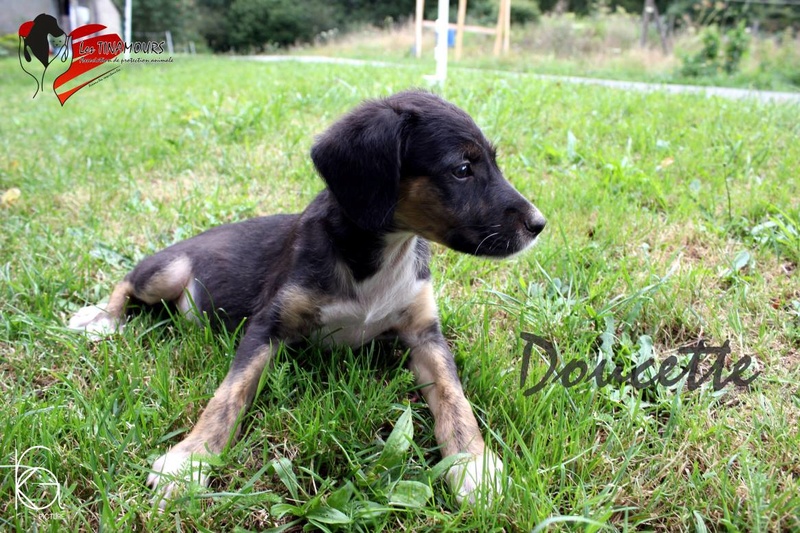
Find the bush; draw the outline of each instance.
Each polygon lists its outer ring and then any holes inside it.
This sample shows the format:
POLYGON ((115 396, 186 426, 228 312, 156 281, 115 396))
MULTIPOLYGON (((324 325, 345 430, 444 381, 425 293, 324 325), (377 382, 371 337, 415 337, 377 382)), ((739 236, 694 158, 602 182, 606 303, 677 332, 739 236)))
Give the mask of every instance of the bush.
POLYGON ((708 77, 717 75, 722 71, 729 75, 735 74, 739 69, 741 61, 749 46, 750 40, 745 27, 744 22, 740 22, 737 26, 728 30, 723 36, 716 24, 705 27, 701 34, 701 49, 695 54, 682 57, 682 65, 680 71, 682 75, 690 77, 708 77))
POLYGON ((773 2, 764 0, 757 2, 721 2, 705 0, 676 0, 668 3, 666 11, 660 9, 662 13, 666 13, 677 18, 679 23, 691 26, 704 25, 715 23, 725 26, 734 26, 742 21, 751 25, 757 21, 762 29, 768 32, 777 32, 789 28, 800 28, 800 11, 795 6, 788 3, 773 2))
POLYGON ((795 38, 791 30, 787 29, 779 36, 761 41, 757 49, 759 58, 758 65, 758 71, 762 74, 776 77, 781 81, 791 86, 800 87, 800 38, 795 38))
POLYGON ((19 37, 17 33, 11 33, 4 35, 0 36, 0 57, 6 56, 10 55, 15 56, 19 53, 19 37))
POLYGON ((718 29, 716 25, 712 25, 703 29, 701 36, 702 47, 695 55, 687 55, 682 57, 682 65, 680 71, 682 75, 690 77, 703 77, 716 75, 719 69, 718 59, 719 51, 721 44, 721 37, 718 29))
POLYGON ((750 38, 746 30, 744 21, 741 21, 733 28, 726 33, 726 40, 724 48, 723 68, 727 74, 733 74, 738 71, 741 60, 749 45, 750 38))
POLYGON ((301 2, 293 0, 233 0, 226 10, 214 9, 207 11, 202 31, 210 47, 215 51, 260 52, 270 47, 291 45, 297 42, 309 42, 318 34, 335 26, 336 22, 331 7, 320 0, 301 2))
POLYGON ((535 0, 515 0, 511 6, 511 19, 512 23, 523 24, 537 21, 541 14, 538 2, 535 0))

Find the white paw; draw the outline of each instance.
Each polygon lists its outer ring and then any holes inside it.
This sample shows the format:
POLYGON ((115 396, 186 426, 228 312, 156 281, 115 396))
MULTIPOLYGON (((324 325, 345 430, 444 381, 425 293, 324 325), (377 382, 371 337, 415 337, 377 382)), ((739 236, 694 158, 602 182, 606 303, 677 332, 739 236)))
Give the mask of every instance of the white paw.
POLYGON ((208 470, 208 463, 201 460, 202 454, 171 450, 157 459, 153 464, 152 472, 147 479, 147 485, 154 491, 153 502, 157 504, 162 511, 165 507, 167 500, 175 496, 190 484, 195 484, 203 487, 207 486, 209 481, 208 470))
POLYGON ((73 330, 85 332, 91 340, 99 340, 114 333, 122 331, 124 326, 118 318, 114 318, 103 309, 95 305, 81 308, 75 315, 71 317, 68 323, 68 328, 73 330))
POLYGON ((446 480, 458 503, 462 504, 466 502, 473 504, 482 499, 487 502, 491 502, 494 497, 499 496, 502 492, 503 462, 492 452, 487 450, 483 456, 474 456, 471 460, 455 464, 446 475, 446 480))

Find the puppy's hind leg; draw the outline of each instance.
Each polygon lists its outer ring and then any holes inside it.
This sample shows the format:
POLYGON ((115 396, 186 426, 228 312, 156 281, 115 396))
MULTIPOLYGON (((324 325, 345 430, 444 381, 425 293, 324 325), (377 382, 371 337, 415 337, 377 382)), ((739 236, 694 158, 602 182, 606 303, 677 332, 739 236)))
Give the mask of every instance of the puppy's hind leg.
POLYGON ((85 307, 77 312, 69 321, 68 327, 75 330, 84 331, 91 337, 96 339, 121 330, 124 325, 124 314, 128 300, 132 297, 148 305, 154 305, 162 302, 175 302, 181 312, 188 313, 191 309, 190 299, 195 295, 191 294, 193 276, 190 259, 185 255, 175 255, 163 252, 149 257, 142 261, 114 289, 106 306, 94 305, 85 307))
POLYGON ((86 332, 89 337, 96 340, 118 331, 124 327, 123 320, 123 315, 126 303, 133 292, 132 285, 127 279, 118 284, 112 292, 108 303, 103 307, 96 305, 84 307, 71 317, 68 323, 68 329, 86 332))

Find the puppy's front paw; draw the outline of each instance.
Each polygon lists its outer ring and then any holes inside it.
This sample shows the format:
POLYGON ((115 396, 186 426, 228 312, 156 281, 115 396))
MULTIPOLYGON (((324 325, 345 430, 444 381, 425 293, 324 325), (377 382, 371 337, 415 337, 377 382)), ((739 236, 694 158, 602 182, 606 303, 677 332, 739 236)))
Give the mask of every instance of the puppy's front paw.
POLYGON ((122 330, 123 326, 118 318, 113 317, 103 309, 95 305, 81 308, 75 315, 71 317, 68 323, 68 328, 73 330, 85 332, 91 340, 99 340, 109 335, 122 330))
POLYGON ((488 502, 502 493, 503 462, 492 452, 487 450, 482 456, 475 456, 470 460, 458 463, 451 467, 446 476, 446 480, 458 503, 462 504, 466 502, 473 504, 482 499, 488 502))
POLYGON ((208 463, 202 460, 203 455, 201 454, 173 449, 160 457, 153 463, 152 472, 148 477, 147 484, 155 493, 152 501, 157 504, 162 511, 165 507, 167 500, 175 496, 188 485, 193 483, 203 487, 207 486, 209 481, 208 470, 208 463))

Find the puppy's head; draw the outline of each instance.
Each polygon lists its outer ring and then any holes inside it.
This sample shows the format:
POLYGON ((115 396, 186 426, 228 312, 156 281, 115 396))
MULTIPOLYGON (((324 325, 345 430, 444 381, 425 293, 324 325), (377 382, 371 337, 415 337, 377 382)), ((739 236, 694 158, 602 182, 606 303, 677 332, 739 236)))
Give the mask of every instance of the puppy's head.
POLYGON ((344 117, 318 138, 311 152, 313 162, 346 215, 362 229, 375 232, 410 231, 459 251, 476 255, 503 257, 520 252, 532 244, 546 223, 541 213, 504 178, 496 162, 495 150, 471 118, 462 110, 433 94, 417 91, 397 93, 386 99, 366 102, 344 117))

